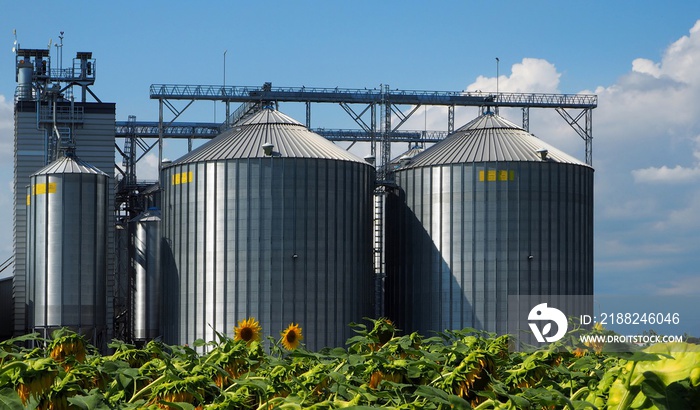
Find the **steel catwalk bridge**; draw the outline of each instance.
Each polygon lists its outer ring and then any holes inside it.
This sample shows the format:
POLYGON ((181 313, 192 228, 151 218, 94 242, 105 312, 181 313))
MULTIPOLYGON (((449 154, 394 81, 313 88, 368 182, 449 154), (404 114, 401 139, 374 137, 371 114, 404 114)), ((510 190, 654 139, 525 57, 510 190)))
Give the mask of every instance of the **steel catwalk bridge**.
MULTIPOLYGON (((585 142, 585 162, 592 166, 592 110, 598 106, 597 95, 587 94, 516 93, 504 93, 457 91, 428 91, 392 89, 387 85, 371 88, 272 87, 272 83, 266 83, 261 86, 233 86, 157 84, 150 85, 150 98, 159 101, 159 121, 142 122, 131 118, 126 122, 116 122, 115 137, 128 139, 123 150, 117 146, 128 172, 134 169, 135 162, 157 146, 161 163, 163 138, 183 138, 188 140, 191 150, 193 139, 210 139, 239 122, 247 116, 267 106, 277 106, 281 102, 296 102, 306 104, 306 127, 332 141, 371 142, 371 155, 376 157, 376 146, 379 145, 381 155, 378 170, 378 180, 385 180, 387 176, 386 169, 391 160, 391 142, 413 142, 421 144, 438 142, 454 131, 454 107, 473 106, 498 111, 499 107, 513 107, 522 109, 522 127, 529 131, 529 108, 554 108, 585 142), (311 127, 311 106, 316 103, 339 104, 358 125, 358 129, 335 129, 315 128, 311 127), (447 131, 414 131, 400 129, 405 123, 421 106, 447 106, 447 131), (226 120, 222 123, 206 123, 176 122, 179 116, 196 101, 221 101, 226 105, 226 120), (175 101, 186 101, 185 108, 176 108, 175 101), (231 114, 230 103, 240 103, 239 107, 231 114), (165 119, 164 108, 173 113, 170 120, 165 119), (142 152, 138 159, 132 152, 137 146, 142 152), (150 143, 145 140, 156 138, 158 142, 150 143)), ((119 167, 123 175, 127 173, 119 167)))

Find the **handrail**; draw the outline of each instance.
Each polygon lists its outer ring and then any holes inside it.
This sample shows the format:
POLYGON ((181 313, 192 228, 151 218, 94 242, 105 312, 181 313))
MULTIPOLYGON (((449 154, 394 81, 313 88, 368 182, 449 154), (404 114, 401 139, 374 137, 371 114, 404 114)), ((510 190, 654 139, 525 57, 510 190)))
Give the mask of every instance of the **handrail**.
POLYGON ((383 90, 384 87, 374 88, 353 88, 287 87, 271 87, 264 89, 258 86, 181 85, 173 84, 151 84, 150 89, 150 99, 202 99, 243 102, 265 101, 329 102, 374 103, 386 102, 396 104, 416 104, 474 106, 534 107, 597 108, 598 100, 597 95, 591 94, 519 93, 499 93, 475 91, 432 91, 410 90, 383 90))

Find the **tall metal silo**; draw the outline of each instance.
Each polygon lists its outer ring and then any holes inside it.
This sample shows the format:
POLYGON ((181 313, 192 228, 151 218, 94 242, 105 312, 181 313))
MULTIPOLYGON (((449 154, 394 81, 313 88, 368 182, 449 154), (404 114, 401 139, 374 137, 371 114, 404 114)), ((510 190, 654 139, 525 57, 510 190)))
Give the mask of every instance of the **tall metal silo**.
POLYGON ((341 346, 351 334, 348 324, 372 314, 372 193, 374 181, 374 167, 307 129, 298 122, 277 111, 265 109, 234 128, 165 167, 161 175, 163 188, 164 279, 167 283, 165 341, 173 343, 191 343, 196 339, 215 340, 215 331, 230 335, 239 320, 254 316, 260 323, 264 334, 276 337, 292 321, 302 326, 307 347, 341 346))
POLYGON ((28 284, 27 295, 29 329, 46 336, 55 328, 68 327, 86 336, 94 344, 99 347, 104 341, 106 329, 106 302, 108 198, 108 175, 93 166, 81 160, 68 150, 65 155, 30 176, 30 186, 27 198, 28 228, 27 245, 27 270, 28 284))
POLYGON ((467 124, 441 142, 417 155, 394 173, 399 188, 389 201, 391 220, 387 222, 389 236, 386 307, 387 314, 404 330, 424 333, 469 327, 500 333, 513 333, 514 329, 508 329, 508 297, 516 295, 593 295, 593 168, 549 145, 511 122, 491 113, 486 113, 467 124))
POLYGON ((161 268, 161 214, 159 209, 151 208, 131 220, 133 237, 131 261, 133 270, 132 304, 133 314, 132 320, 133 326, 133 336, 135 340, 150 340, 162 335, 161 324, 162 291, 161 268))

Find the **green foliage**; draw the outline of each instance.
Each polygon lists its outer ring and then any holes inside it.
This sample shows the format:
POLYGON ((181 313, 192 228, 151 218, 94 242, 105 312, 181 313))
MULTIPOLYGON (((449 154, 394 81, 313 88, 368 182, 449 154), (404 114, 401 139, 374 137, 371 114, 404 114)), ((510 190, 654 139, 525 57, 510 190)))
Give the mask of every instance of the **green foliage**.
POLYGON ((151 342, 141 348, 117 340, 110 344, 112 355, 101 356, 79 336, 64 329, 45 341, 32 334, 0 343, 0 408, 15 409, 187 409, 334 409, 338 408, 447 409, 664 409, 697 408, 700 401, 700 346, 688 344, 658 344, 633 353, 607 354, 584 348, 571 349, 562 343, 531 352, 509 351, 509 338, 470 329, 446 331, 428 339, 416 333, 403 335, 386 319, 377 319, 365 324, 353 324, 356 335, 348 340, 346 348, 335 348, 312 352, 300 348, 290 352, 280 349, 277 341, 269 340, 267 351, 260 342, 238 341, 219 333, 217 342, 196 341, 194 348, 151 342), (39 346, 31 349, 23 347, 28 344, 39 346))

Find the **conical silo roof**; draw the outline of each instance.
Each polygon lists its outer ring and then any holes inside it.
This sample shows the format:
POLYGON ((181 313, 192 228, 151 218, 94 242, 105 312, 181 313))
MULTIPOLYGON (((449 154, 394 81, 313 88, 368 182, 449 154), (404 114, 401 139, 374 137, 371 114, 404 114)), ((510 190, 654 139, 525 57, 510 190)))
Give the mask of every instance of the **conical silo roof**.
POLYGON ((403 164, 410 162, 414 157, 424 151, 425 149, 423 146, 415 145, 399 155, 390 161, 391 166, 395 169, 399 168, 403 164))
POLYGON ((196 149, 177 160, 172 162, 172 165, 195 162, 268 157, 264 152, 263 145, 272 144, 272 156, 279 157, 328 159, 346 161, 366 163, 365 161, 341 148, 319 135, 312 132, 299 122, 280 112, 272 109, 264 109, 233 128, 224 132, 209 142, 196 149))
POLYGON ((547 150, 547 161, 552 162, 573 164, 588 166, 572 156, 550 145, 511 122, 493 113, 487 113, 478 117, 457 130, 444 140, 414 157, 411 162, 402 168, 408 168, 460 163, 483 162, 519 162, 523 161, 542 162, 540 151, 547 150))
POLYGON ((94 166, 82 160, 73 154, 68 152, 62 157, 47 165, 36 172, 32 176, 37 175, 60 174, 92 174, 109 176, 108 175, 94 166))
POLYGON ((162 217, 161 216, 161 211, 157 208, 150 208, 143 212, 136 217, 131 219, 130 222, 160 222, 162 217))

